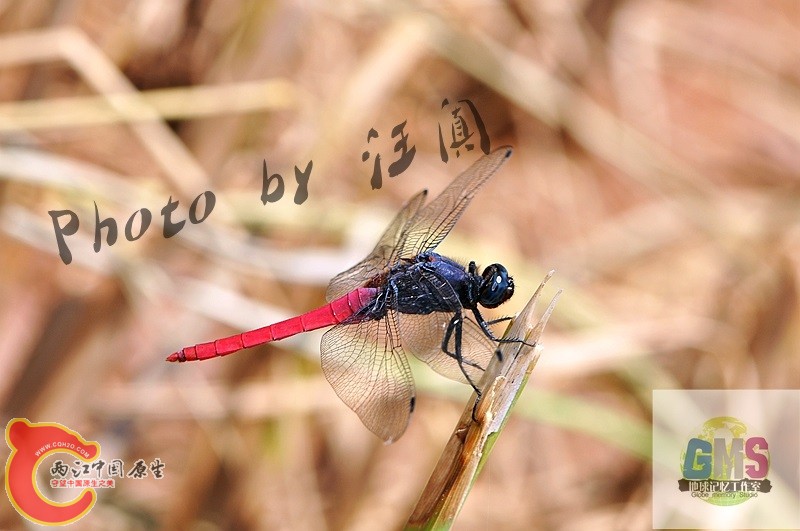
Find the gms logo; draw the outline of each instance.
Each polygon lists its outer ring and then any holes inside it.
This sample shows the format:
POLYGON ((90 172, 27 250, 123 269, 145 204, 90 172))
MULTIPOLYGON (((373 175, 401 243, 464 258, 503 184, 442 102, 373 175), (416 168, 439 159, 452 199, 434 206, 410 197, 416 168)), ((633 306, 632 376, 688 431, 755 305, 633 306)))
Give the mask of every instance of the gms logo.
POLYGON ((714 505, 721 506, 737 505, 757 496, 761 493, 768 493, 771 489, 770 481, 766 479, 770 465, 768 441, 762 436, 747 436, 747 426, 741 421, 733 417, 714 417, 705 422, 694 437, 690 438, 681 457, 681 466, 683 479, 679 480, 679 490, 714 505))

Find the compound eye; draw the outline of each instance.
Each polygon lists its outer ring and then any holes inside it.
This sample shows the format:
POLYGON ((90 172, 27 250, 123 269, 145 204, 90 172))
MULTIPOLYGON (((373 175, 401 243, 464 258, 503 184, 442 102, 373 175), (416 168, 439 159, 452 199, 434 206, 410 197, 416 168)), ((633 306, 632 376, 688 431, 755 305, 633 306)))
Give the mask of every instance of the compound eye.
POLYGON ((514 289, 513 279, 508 273, 507 269, 500 264, 492 264, 485 269, 482 275, 482 281, 479 293, 479 303, 483 306, 489 308, 493 308, 498 306, 509 299, 513 295, 514 289))

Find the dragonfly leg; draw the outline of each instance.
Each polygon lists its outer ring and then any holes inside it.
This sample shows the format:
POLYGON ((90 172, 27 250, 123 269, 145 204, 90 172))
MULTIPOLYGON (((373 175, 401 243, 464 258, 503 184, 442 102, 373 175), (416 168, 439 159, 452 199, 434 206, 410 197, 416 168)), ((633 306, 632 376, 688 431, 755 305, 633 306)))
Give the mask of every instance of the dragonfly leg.
MULTIPOLYGON (((509 321, 514 318, 510 316, 506 316, 502 317, 488 321, 485 323, 489 326, 502 322, 509 321)), ((499 348, 495 350, 495 354, 499 362, 503 362, 503 356, 501 351, 499 348)))
POLYGON ((514 318, 510 316, 504 316, 506 317, 502 317, 488 321, 487 320, 487 325, 493 325, 502 322, 509 321, 514 318))
MULTIPOLYGON (((472 311, 477 322, 486 336, 491 340, 500 343, 519 343, 527 346, 534 347, 535 344, 528 343, 524 340, 519 338, 497 338, 493 333, 489 327, 491 324, 511 319, 511 317, 506 317, 491 321, 486 321, 482 316, 477 308, 472 308, 472 311)), ((499 349, 497 350, 498 357, 502 361, 499 349)))
MULTIPOLYGON (((478 388, 464 368, 464 361, 461 352, 462 328, 463 321, 459 311, 451 322, 454 322, 455 330, 455 353, 456 359, 462 372, 473 389, 476 395, 476 399, 473 405, 471 416, 474 422, 479 423, 476 414, 477 407, 482 398, 481 390, 478 388)), ((473 365, 477 367, 477 364, 470 364, 473 365)))
POLYGON ((464 367, 465 364, 483 370, 479 365, 469 360, 464 360, 461 352, 462 326, 463 321, 461 312, 456 312, 450 322, 445 333, 442 345, 442 351, 449 356, 456 360, 462 373, 471 387, 472 387, 477 396, 472 415, 473 421, 477 422, 475 415, 476 407, 482 396, 481 392, 464 367), (448 345, 452 336, 454 336, 454 352, 448 351, 448 345))
POLYGON ((479 402, 480 404, 481 397, 479 394, 478 397, 473 405, 472 412, 472 420, 477 423, 479 422, 476 416, 476 413, 479 402))
MULTIPOLYGON (((483 394, 464 368, 464 364, 483 370, 485 370, 476 363, 464 359, 461 353, 461 335, 463 319, 460 312, 456 312, 450 322, 447 326, 442 343, 442 351, 456 361, 464 376, 472 387, 477 397, 472 407, 472 418, 473 422, 479 422, 476 413, 483 394), (455 341, 454 352, 450 352, 447 347, 450 342, 450 338, 454 336, 455 341)), ((496 355, 500 356, 499 348, 496 355)))
MULTIPOLYGON (((455 325, 454 321, 460 321, 460 317, 454 316, 446 330, 441 349, 447 356, 456 360, 460 365, 467 365, 476 368, 481 371, 485 371, 485 368, 469 359, 464 359, 460 352, 460 340, 456 348, 459 353, 448 351, 448 344, 453 335, 453 331, 458 327, 460 333, 460 323, 455 325)), ((465 377, 470 378, 465 372, 465 377)), ((465 370, 461 367, 462 372, 465 370)))

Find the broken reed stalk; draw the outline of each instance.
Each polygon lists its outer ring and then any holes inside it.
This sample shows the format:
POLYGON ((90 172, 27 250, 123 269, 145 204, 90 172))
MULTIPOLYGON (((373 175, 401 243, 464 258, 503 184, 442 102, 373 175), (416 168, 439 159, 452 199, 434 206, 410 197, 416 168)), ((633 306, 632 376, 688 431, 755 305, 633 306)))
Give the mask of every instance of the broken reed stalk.
POLYGON ((493 446, 540 355, 539 339, 560 295, 559 290, 538 322, 534 316, 534 307, 543 287, 555 271, 550 271, 541 283, 524 309, 509 326, 504 337, 521 338, 533 346, 517 343, 502 343, 500 349, 503 358, 495 356, 487 369, 481 382, 482 400, 474 407, 476 397, 474 393, 467 405, 406 525, 406 529, 449 529, 452 525, 493 446))

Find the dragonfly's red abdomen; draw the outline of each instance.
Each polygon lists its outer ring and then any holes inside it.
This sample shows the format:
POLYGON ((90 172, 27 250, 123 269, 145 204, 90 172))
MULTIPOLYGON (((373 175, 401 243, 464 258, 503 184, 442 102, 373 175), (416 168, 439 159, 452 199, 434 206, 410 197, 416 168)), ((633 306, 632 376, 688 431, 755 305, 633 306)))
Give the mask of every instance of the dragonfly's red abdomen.
POLYGON ((227 355, 243 349, 286 338, 304 332, 338 324, 345 320, 376 298, 378 289, 374 288, 358 288, 321 307, 295 317, 261 328, 214 341, 183 348, 167 357, 167 361, 178 362, 201 360, 227 355))

